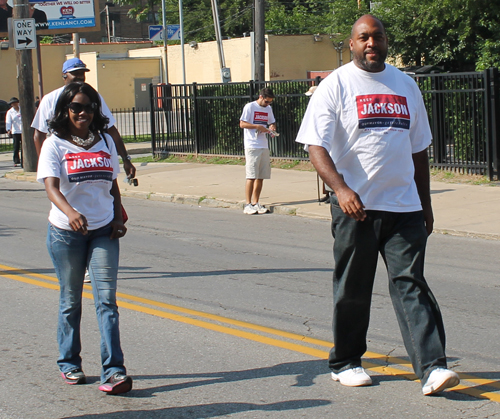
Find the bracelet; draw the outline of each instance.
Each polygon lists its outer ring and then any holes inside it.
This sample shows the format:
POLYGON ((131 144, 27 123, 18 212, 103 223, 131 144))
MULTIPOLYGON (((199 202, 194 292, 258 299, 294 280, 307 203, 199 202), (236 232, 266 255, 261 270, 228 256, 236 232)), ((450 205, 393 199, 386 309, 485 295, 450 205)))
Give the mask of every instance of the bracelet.
POLYGON ((125 158, 127 160, 131 161, 132 159, 132 157, 131 156, 127 154, 125 158))

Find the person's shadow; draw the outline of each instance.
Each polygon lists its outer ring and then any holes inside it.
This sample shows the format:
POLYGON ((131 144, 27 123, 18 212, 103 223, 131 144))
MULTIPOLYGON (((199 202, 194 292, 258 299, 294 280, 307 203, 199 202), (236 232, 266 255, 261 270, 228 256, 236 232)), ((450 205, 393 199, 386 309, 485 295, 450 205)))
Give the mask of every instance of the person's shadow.
MULTIPOLYGON (((175 379, 176 383, 141 389, 135 389, 123 396, 130 399, 137 398, 150 398, 161 392, 172 392, 178 390, 201 387, 214 384, 232 383, 269 377, 290 376, 295 376, 296 380, 293 386, 303 387, 312 386, 316 377, 327 372, 326 360, 311 360, 279 364, 274 366, 238 371, 229 371, 210 373, 178 374, 153 375, 141 376, 134 375, 134 380, 162 380, 175 379), (179 378, 184 381, 179 383, 179 378)), ((210 418, 219 417, 245 411, 282 411, 304 409, 332 404, 332 400, 318 399, 296 399, 266 403, 218 402, 150 410, 130 410, 101 414, 87 414, 79 416, 71 416, 71 418, 91 418, 130 419, 139 417, 156 418, 210 418)), ((98 377, 86 377, 89 384, 98 381, 98 377)))

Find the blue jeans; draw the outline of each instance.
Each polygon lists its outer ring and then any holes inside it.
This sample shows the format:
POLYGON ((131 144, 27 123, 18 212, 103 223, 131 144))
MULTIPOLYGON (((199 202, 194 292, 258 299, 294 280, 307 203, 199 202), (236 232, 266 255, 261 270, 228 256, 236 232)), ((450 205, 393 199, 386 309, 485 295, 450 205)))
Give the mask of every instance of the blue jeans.
POLYGON ((83 282, 86 268, 88 268, 92 285, 94 301, 101 337, 101 384, 117 372, 126 373, 119 335, 119 318, 116 295, 119 254, 119 239, 110 239, 112 229, 109 225, 89 232, 86 236, 78 232, 63 230, 56 227, 49 223, 47 238, 47 247, 52 260, 60 286, 60 297, 57 336, 60 354, 58 360, 59 370, 63 373, 82 367, 80 329, 82 309, 82 300, 83 282))
POLYGON ((335 269, 333 278, 334 288, 334 317, 333 321, 334 347, 330 350, 329 366, 335 373, 361 365, 361 356, 366 352, 366 337, 369 323, 371 299, 379 251, 385 263, 389 279, 389 291, 405 346, 416 374, 424 383, 433 369, 446 366, 444 326, 438 305, 424 278, 424 262, 427 234, 424 223, 423 212, 398 213, 367 210, 367 218, 363 221, 356 221, 344 214, 339 206, 336 196, 331 195, 332 233, 335 239, 334 246, 335 269))

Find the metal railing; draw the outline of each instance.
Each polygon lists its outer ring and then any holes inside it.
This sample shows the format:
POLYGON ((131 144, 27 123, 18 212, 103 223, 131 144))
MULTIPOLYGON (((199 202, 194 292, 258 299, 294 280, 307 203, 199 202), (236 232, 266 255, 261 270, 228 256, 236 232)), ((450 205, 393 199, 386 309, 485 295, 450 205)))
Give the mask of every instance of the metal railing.
POLYGON ((258 93, 262 87, 269 87, 273 89, 278 105, 272 108, 276 119, 279 137, 270 138, 271 155, 276 158, 306 159, 307 155, 300 144, 296 143, 295 139, 309 99, 304 94, 311 85, 319 83, 317 79, 269 82, 262 83, 256 82, 245 83, 172 85, 151 86, 151 109, 153 154, 179 153, 240 156, 244 156, 243 131, 238 125, 244 105, 258 98, 258 93))
MULTIPOLYGON (((244 156, 243 130, 239 128, 239 119, 245 104, 258 98, 258 93, 263 86, 272 88, 276 97, 273 108, 280 137, 270 138, 271 155, 275 158, 296 159, 308 159, 307 154, 295 140, 309 100, 304 94, 310 86, 319 84, 320 78, 304 80, 215 84, 165 85, 150 86, 151 110, 131 108, 111 110, 117 121, 116 126, 126 142, 151 141, 154 156, 172 153, 235 156, 244 156)), ((496 124, 500 119, 499 91, 500 79, 498 69, 490 69, 482 72, 412 75, 422 92, 434 139, 429 149, 431 167, 484 175, 492 179, 499 179, 500 145, 500 135, 496 124)), ((12 139, 3 133, 0 137, 0 151, 12 151, 12 139)))
POLYGON ((433 135, 433 143, 429 150, 431 166, 437 168, 486 175, 491 179, 498 176, 498 167, 496 153, 498 138, 496 138, 496 122, 499 110, 493 100, 497 97, 498 83, 498 73, 495 68, 483 72, 467 73, 435 74, 413 76, 421 91, 426 105, 433 135))
MULTIPOLYGON (((204 84, 151 86, 151 121, 153 154, 183 153, 194 154, 243 155, 243 135, 239 125, 239 119, 244 105, 257 98, 260 88, 267 86, 274 90, 276 98, 273 108, 280 136, 270 140, 271 155, 278 158, 305 159, 307 155, 295 139, 309 99, 304 94, 312 84, 319 84, 319 79, 307 80, 218 84, 204 84)), ((422 91, 433 134, 433 141, 429 150, 431 167, 487 175, 490 179, 498 178, 500 141, 496 123, 500 116, 499 96, 498 87, 500 83, 497 69, 491 69, 483 72, 412 75, 422 91)))
POLYGON ((8 134, 4 133, 0 135, 0 152, 8 152, 13 151, 13 139, 8 136, 8 134))
POLYGON ((130 142, 151 141, 151 130, 150 111, 147 109, 142 109, 132 108, 130 109, 112 109, 111 111, 116 120, 116 126, 122 137, 125 142, 130 142))

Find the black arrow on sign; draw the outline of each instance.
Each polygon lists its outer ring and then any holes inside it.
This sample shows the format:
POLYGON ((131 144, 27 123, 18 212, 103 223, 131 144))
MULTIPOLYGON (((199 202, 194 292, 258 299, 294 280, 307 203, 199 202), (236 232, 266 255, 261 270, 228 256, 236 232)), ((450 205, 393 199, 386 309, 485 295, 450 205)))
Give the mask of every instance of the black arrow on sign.
POLYGON ((23 39, 25 40, 19 39, 18 40, 18 44, 26 44, 28 46, 32 41, 33 43, 33 40, 28 38, 23 39))

